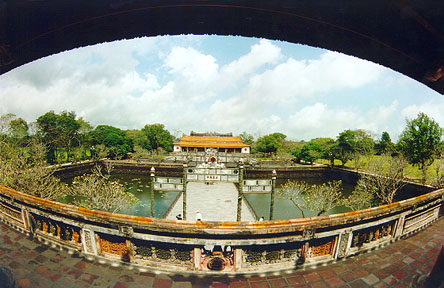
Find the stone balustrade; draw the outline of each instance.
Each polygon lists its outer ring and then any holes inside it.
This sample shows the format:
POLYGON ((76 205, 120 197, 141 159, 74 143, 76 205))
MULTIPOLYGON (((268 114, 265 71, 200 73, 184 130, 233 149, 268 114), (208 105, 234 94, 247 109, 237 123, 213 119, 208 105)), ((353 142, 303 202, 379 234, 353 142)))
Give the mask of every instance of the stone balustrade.
POLYGON ((125 262, 143 269, 156 269, 165 271, 190 273, 233 274, 258 273, 289 269, 338 260, 384 245, 415 232, 437 220, 444 210, 444 189, 433 191, 423 195, 390 204, 358 211, 317 217, 259 222, 200 222, 160 219, 96 211, 43 199, 0 186, 0 217, 3 222, 45 242, 80 253, 87 257, 97 257, 106 261, 125 262))

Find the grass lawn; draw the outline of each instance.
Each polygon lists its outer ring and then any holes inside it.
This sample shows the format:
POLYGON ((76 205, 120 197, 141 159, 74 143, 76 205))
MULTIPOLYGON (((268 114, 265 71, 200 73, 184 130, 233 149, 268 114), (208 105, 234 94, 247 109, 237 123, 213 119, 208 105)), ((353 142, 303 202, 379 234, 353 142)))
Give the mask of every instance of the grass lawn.
MULTIPOLYGON (((410 164, 408 164, 404 171, 404 175, 408 178, 416 182, 416 181, 420 182, 422 178, 422 172, 417 166, 413 166, 410 164)), ((428 166, 426 174, 426 184, 430 184, 436 176, 435 163, 440 160, 436 160, 432 165, 428 166)), ((367 159, 365 157, 361 157, 358 162, 358 170, 365 170, 368 165, 367 159)), ((345 168, 352 169, 356 169, 355 161, 350 159, 344 166, 345 168)), ((315 162, 328 165, 331 163, 327 160, 323 159, 319 159, 315 162)), ((341 161, 335 159, 334 166, 341 166, 341 161)), ((380 157, 379 155, 372 155, 371 158, 375 158, 380 157)))

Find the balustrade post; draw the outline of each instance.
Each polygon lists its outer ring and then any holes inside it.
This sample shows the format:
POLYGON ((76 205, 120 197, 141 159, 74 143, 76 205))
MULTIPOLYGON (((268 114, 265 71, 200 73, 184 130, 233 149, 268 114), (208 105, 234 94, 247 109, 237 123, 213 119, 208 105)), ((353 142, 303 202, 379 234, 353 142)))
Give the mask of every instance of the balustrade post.
POLYGON ((403 234, 404 224, 407 213, 404 213, 400 215, 399 220, 398 218, 396 223, 395 230, 392 234, 394 239, 401 237, 403 234))
POLYGON ((81 229, 81 239, 84 253, 87 254, 98 255, 98 246, 96 242, 96 238, 94 230, 86 228, 81 229))
POLYGON ((235 220, 239 222, 241 221, 242 207, 243 189, 243 172, 244 168, 243 164, 243 160, 241 157, 239 160, 239 177, 238 194, 237 213, 237 220, 235 220))
POLYGON ((335 259, 341 259, 346 257, 347 256, 351 246, 353 235, 353 231, 350 229, 341 232, 338 237, 338 242, 336 245, 336 249, 333 255, 334 260, 335 259))
POLYGON ((21 210, 21 214, 25 230, 31 234, 35 233, 34 232, 33 226, 31 220, 31 218, 29 214, 29 210, 25 208, 22 207, 21 210))
POLYGON ((276 170, 273 170, 272 173, 272 184, 271 191, 270 208, 270 214, 269 219, 272 220, 273 220, 274 206, 275 190, 276 174, 277 176, 276 170))
POLYGON ((154 191, 155 173, 155 169, 153 166, 150 171, 151 171, 150 176, 150 182, 151 204, 151 217, 155 218, 155 208, 154 199, 155 201, 154 195, 154 191))
POLYGON ((183 164, 183 185, 182 200, 182 204, 183 208, 182 210, 183 220, 186 220, 187 218, 186 210, 187 210, 186 198, 187 180, 187 164, 185 161, 183 164))
POLYGON ((235 271, 240 271, 242 270, 243 256, 243 250, 239 248, 235 248, 237 249, 234 249, 234 265, 235 271))
POLYGON ((197 247, 196 246, 193 250, 193 262, 194 270, 200 270, 201 254, 201 248, 197 247))

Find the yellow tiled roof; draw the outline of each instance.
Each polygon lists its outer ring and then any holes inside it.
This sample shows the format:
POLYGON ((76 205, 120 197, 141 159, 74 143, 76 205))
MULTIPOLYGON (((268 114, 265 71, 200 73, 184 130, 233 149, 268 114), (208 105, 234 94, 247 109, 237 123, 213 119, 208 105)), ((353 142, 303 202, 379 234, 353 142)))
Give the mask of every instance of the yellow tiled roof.
POLYGON ((178 145, 182 147, 195 147, 228 148, 238 148, 247 147, 251 146, 243 142, 241 137, 228 137, 206 136, 183 136, 179 142, 174 143, 174 145, 178 145))

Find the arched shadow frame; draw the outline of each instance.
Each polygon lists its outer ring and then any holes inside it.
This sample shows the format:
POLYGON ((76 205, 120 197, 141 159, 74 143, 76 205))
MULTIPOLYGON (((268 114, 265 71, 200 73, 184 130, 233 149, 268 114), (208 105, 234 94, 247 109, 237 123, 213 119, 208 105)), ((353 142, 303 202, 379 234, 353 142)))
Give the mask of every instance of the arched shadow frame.
POLYGON ((98 0, 94 1, 80 0, 48 0, 22 1, 0 0, 0 73, 4 73, 21 65, 46 56, 79 47, 117 40, 148 36, 190 34, 200 35, 204 34, 233 35, 265 38, 305 44, 341 52, 384 65, 421 82, 440 93, 444 94, 444 30, 444 2, 431 0, 416 1, 398 0, 377 0, 373 1, 287 0, 272 1, 266 0, 153 0, 149 1, 135 0, 98 0))

